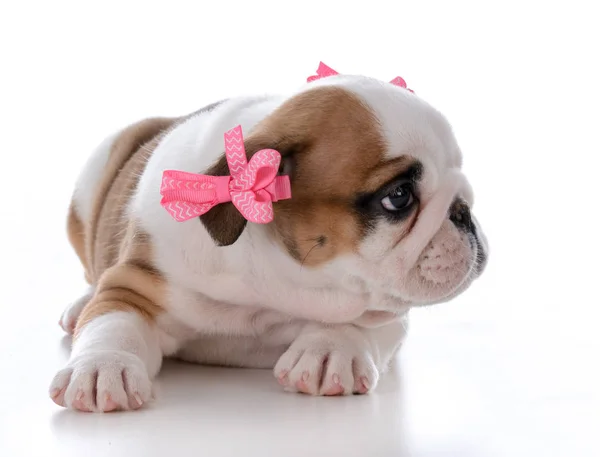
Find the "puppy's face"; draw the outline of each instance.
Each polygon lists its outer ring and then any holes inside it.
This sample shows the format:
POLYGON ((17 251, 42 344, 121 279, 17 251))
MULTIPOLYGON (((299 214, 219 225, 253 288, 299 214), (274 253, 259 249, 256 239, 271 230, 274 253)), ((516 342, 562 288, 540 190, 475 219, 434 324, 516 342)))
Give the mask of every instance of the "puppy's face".
POLYGON ((461 171, 461 154, 448 124, 442 115, 410 92, 392 85, 367 78, 336 76, 314 83, 290 99, 257 127, 246 140, 246 149, 250 154, 264 147, 279 149, 283 157, 281 173, 290 175, 293 198, 275 203, 273 234, 287 254, 304 268, 319 269, 334 280, 344 282, 355 288, 394 297, 402 304, 428 304, 447 300, 464 290, 483 270, 487 255, 486 240, 471 210, 472 192, 461 171))

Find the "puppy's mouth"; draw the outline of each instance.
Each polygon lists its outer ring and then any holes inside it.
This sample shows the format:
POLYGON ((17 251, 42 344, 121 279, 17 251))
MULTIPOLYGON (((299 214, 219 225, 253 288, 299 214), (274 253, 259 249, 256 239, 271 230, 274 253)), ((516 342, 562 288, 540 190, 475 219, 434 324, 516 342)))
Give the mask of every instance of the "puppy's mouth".
POLYGON ((465 291, 475 279, 481 275, 486 265, 487 255, 485 248, 485 240, 481 240, 475 230, 459 230, 460 236, 448 235, 448 233, 456 233, 456 227, 452 227, 447 221, 441 232, 433 238, 419 255, 418 260, 408 273, 401 287, 407 299, 417 306, 430 305, 449 301, 465 291))
POLYGON ((473 233, 469 235, 469 242, 471 245, 471 250, 473 254, 473 259, 469 273, 465 275, 462 281, 455 289, 443 297, 428 304, 438 304, 450 301, 458 296, 467 290, 473 281, 477 279, 483 272, 487 263, 487 253, 482 243, 477 234, 473 233))

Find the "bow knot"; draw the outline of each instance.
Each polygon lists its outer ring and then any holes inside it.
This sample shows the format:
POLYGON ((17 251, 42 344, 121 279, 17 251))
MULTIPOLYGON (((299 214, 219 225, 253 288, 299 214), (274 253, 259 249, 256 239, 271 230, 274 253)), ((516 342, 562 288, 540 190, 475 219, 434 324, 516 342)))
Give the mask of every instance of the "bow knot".
POLYGON ((248 163, 244 147, 241 125, 225 133, 225 153, 231 176, 211 176, 172 170, 165 170, 160 191, 162 196, 161 205, 178 221, 184 221, 204 214, 218 204, 231 202, 248 221, 263 224, 271 222, 273 218, 272 202, 291 198, 291 188, 288 176, 276 176, 282 158, 277 150, 265 149, 256 152, 248 163))
MULTIPOLYGON (((338 75, 340 74, 322 62, 320 62, 316 74, 311 76, 307 78, 307 82, 313 81, 327 77, 338 75)), ((398 76, 389 82, 394 85, 405 89, 413 93, 415 92, 408 88, 406 83, 404 79, 398 76)))

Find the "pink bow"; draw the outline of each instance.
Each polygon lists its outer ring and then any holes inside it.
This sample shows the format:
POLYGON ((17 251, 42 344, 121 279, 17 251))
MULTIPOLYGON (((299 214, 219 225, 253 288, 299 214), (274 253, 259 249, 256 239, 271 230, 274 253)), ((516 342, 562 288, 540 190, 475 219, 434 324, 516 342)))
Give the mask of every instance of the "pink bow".
POLYGON ((238 126, 225 133, 225 153, 231 176, 211 176, 172 170, 164 170, 161 190, 161 205, 179 222, 203 215, 218 204, 231 201, 244 217, 251 222, 264 224, 273 221, 273 209, 272 202, 291 198, 291 188, 288 176, 277 176, 281 158, 278 151, 271 149, 264 149, 257 152, 247 161, 243 140, 241 126, 238 126))
MULTIPOLYGON (((317 74, 307 78, 307 82, 309 82, 320 79, 326 77, 338 75, 339 73, 326 65, 321 61, 317 70, 317 74)), ((404 79, 398 76, 389 82, 392 84, 404 88, 413 93, 415 92, 408 88, 406 83, 404 79)))

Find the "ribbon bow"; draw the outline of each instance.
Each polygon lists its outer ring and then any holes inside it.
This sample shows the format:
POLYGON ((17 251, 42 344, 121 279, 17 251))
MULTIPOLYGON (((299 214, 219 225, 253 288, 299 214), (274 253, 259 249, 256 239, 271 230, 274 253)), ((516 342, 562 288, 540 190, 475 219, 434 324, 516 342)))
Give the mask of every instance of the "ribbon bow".
MULTIPOLYGON (((340 74, 326 65, 321 61, 317 70, 317 74, 307 78, 307 82, 309 82, 323 78, 340 74)), ((389 82, 392 84, 403 88, 413 93, 415 92, 408 88, 406 83, 404 79, 398 76, 389 82)))
POLYGON ((164 171, 160 192, 162 196, 161 205, 179 222, 200 216, 219 204, 231 201, 244 217, 251 222, 265 224, 273 221, 273 209, 272 202, 291 198, 291 188, 288 176, 277 176, 281 158, 280 153, 272 149, 264 149, 256 152, 248 163, 244 147, 241 126, 238 126, 225 133, 225 153, 231 176, 211 176, 172 170, 164 171))

